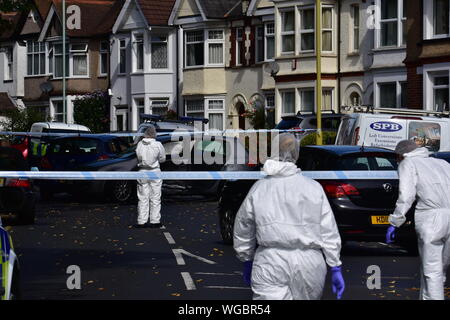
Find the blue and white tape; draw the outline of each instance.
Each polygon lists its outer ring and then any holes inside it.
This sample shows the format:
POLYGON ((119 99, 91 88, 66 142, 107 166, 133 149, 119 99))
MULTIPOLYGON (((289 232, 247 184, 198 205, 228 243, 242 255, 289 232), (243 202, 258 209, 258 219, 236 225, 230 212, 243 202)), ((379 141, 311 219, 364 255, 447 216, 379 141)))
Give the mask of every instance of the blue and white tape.
MULTIPOLYGON (((161 172, 141 171, 137 172, 97 171, 93 172, 75 171, 42 171, 38 172, 34 171, 0 171, 0 178, 21 178, 51 180, 136 180, 140 179, 155 180, 159 179, 168 180, 256 180, 265 178, 266 174, 261 171, 213 171, 193 172, 183 171, 161 172)), ((394 180, 398 179, 398 175, 396 171, 305 171, 300 174, 316 180, 394 180)))

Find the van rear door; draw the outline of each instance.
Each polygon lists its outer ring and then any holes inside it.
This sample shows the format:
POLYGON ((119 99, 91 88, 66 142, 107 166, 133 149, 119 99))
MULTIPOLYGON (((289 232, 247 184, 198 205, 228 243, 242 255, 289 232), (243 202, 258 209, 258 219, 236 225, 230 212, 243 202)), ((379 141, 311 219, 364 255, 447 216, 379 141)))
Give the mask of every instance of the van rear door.
MULTIPOLYGON (((386 116, 386 118, 382 118, 373 116, 367 116, 362 119, 360 128, 359 129, 359 134, 362 138, 359 139, 357 145, 362 145, 366 146, 379 147, 394 150, 398 143, 399 142, 407 138, 407 120, 403 119, 393 118, 386 116)), ((358 131, 358 128, 354 129, 358 131)))
POLYGON ((441 139, 443 133, 448 132, 448 122, 439 119, 433 120, 425 119, 423 120, 408 120, 408 139, 413 140, 420 146, 428 149, 432 152, 447 151, 448 146, 445 144, 449 137, 444 137, 444 139, 441 139))

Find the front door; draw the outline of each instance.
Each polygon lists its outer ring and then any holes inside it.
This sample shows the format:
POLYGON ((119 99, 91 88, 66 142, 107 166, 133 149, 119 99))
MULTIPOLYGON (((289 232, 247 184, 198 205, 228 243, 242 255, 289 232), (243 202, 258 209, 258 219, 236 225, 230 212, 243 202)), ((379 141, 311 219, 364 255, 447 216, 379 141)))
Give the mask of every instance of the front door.
POLYGON ((127 109, 118 109, 116 112, 116 131, 120 132, 127 131, 128 129, 128 114, 127 109))

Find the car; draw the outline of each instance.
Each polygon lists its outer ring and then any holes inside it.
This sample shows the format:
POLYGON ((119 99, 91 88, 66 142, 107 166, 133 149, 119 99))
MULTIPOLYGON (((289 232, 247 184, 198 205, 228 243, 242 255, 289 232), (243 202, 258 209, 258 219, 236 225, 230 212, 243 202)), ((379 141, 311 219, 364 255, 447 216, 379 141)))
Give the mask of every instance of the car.
POLYGON ((20 299, 21 295, 20 290, 20 271, 18 259, 13 247, 12 239, 4 227, 3 227, 1 219, 0 220, 0 291, 0 300, 16 300, 20 299))
MULTIPOLYGON (((162 171, 240 171, 252 166, 248 153, 237 138, 218 136, 209 136, 191 133, 178 137, 181 139, 175 139, 170 135, 157 136, 157 140, 163 144, 166 152, 166 161, 160 165, 162 171), (206 164, 204 160, 206 155, 218 156, 223 164, 217 163, 206 164), (176 149, 180 159, 180 163, 173 162, 172 156, 176 149), (233 147, 234 155, 233 165, 227 154, 227 150, 231 150, 233 147), (185 149, 189 152, 185 155, 181 151, 186 142, 185 149), (202 159, 196 162, 195 159, 202 159)), ((119 203, 125 203, 135 200, 136 192, 136 181, 128 181, 124 180, 112 181, 94 180, 96 181, 76 181, 77 189, 90 194, 99 194, 119 203)), ((162 187, 163 196, 182 195, 218 196, 223 185, 223 181, 219 180, 165 180, 162 187)), ((135 145, 118 157, 100 162, 93 162, 77 168, 81 171, 120 171, 125 172, 138 170, 138 163, 135 151, 135 145)))
MULTIPOLYGON (((274 129, 281 130, 295 130, 299 133, 305 133, 305 130, 317 129, 317 115, 314 113, 303 113, 299 112, 297 115, 289 116, 284 116, 281 121, 274 129)), ((332 111, 324 111, 322 115, 322 130, 337 133, 341 120, 342 114, 337 114, 332 111)))
MULTIPOLYGON (((130 147, 130 145, 124 138, 111 135, 97 135, 86 137, 61 137, 52 139, 48 144, 46 155, 42 157, 41 162, 38 168, 42 171, 76 171, 76 168, 84 164, 114 158, 130 147)), ((39 182, 41 197, 47 200, 51 198, 53 194, 60 192, 70 192, 73 187, 73 181, 41 180, 39 182)))
POLYGON ((442 159, 450 163, 450 152, 439 152, 438 153, 434 153, 430 156, 440 159, 442 159))
MULTIPOLYGON (((23 178, 4 178, 0 177, 0 214, 13 215, 16 220, 21 224, 33 224, 35 220, 35 212, 36 198, 33 186, 33 182, 29 179, 23 178)), ((30 168, 20 151, 9 147, 0 147, 0 171, 30 171, 30 168)))
POLYGON ((340 125, 336 140, 336 145, 353 145, 379 147, 394 150, 398 143, 403 140, 412 140, 422 147, 426 147, 432 152, 446 152, 450 151, 450 119, 438 116, 428 116, 427 112, 407 110, 402 113, 398 110, 380 109, 372 109, 374 112, 362 113, 355 113, 344 116, 340 125))
MULTIPOLYGON (((317 179, 324 189, 334 213, 343 242, 348 241, 384 241, 388 222, 387 218, 394 210, 398 195, 398 180, 390 179, 362 180, 345 180, 317 179)), ((382 148, 363 148, 356 146, 307 146, 301 148, 300 156, 297 165, 304 171, 397 171, 396 153, 382 148)), ((224 187, 219 200, 219 222, 222 238, 225 243, 231 244, 233 240, 233 228, 235 216, 247 194, 255 181, 227 181, 224 187)), ((398 237, 405 248, 413 254, 417 254, 417 242, 414 229, 413 209, 409 211, 405 226, 400 229, 398 237)))

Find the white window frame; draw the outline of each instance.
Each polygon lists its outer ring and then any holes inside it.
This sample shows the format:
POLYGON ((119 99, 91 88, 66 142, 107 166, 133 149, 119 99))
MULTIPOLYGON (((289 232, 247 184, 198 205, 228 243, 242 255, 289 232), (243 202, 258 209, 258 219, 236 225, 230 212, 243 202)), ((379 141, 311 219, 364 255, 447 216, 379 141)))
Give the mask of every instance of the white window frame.
MULTIPOLYGON (((448 74, 450 78, 450 63, 438 63, 440 64, 425 65, 423 69, 423 101, 424 109, 428 111, 433 111, 435 106, 434 105, 434 92, 433 88, 434 86, 433 79, 437 73, 443 75, 448 74)), ((450 98, 450 91, 449 96, 450 98)))
MULTIPOLYGON (((79 78, 81 79, 85 79, 90 77, 90 65, 89 44, 85 42, 77 42, 73 43, 67 43, 66 46, 67 54, 67 58, 66 62, 69 68, 66 68, 67 78, 75 79, 79 78), (87 75, 74 75, 73 70, 74 72, 74 56, 86 56, 87 75), (85 49, 82 50, 72 49, 72 45, 85 45, 85 49)), ((53 42, 48 45, 46 52, 46 61, 50 64, 50 58, 51 60, 51 71, 49 66, 47 67, 49 74, 53 75, 53 79, 62 79, 64 75, 59 76, 55 76, 55 69, 56 61, 55 56, 63 56, 64 54, 62 51, 62 42, 53 42), (54 47, 57 46, 61 46, 61 53, 56 53, 54 47)))
POLYGON ((335 16, 334 18, 335 12, 334 5, 322 5, 321 8, 321 13, 323 16, 323 10, 326 9, 330 9, 331 11, 331 28, 325 28, 322 20, 322 28, 321 32, 322 40, 321 38, 322 45, 321 52, 327 53, 331 53, 335 51, 335 46, 334 42, 335 36, 334 26, 335 22, 335 16), (323 36, 324 32, 331 32, 331 50, 323 50, 324 38, 323 36))
POLYGON ((102 41, 100 42, 99 53, 99 60, 98 75, 102 77, 108 75, 109 65, 109 41, 102 41), (104 74, 102 71, 103 59, 103 55, 106 55, 106 71, 104 74), (102 48, 102 44, 106 44, 106 47, 107 49, 102 48))
POLYGON ((279 91, 281 99, 281 115, 284 116, 288 116, 295 115, 296 111, 297 100, 297 96, 295 88, 291 88, 293 89, 280 89, 279 91), (292 93, 294 97, 294 102, 293 100, 294 105, 294 109, 292 113, 285 113, 284 102, 284 94, 286 94, 287 93, 292 93))
POLYGON ((296 11, 295 7, 286 7, 288 8, 284 8, 280 9, 281 24, 280 31, 280 53, 283 55, 290 55, 295 54, 296 42, 296 11), (285 14, 290 12, 293 13, 294 17, 294 26, 292 31, 284 31, 283 28, 284 24, 285 14), (285 36, 293 36, 294 40, 293 50, 291 51, 283 51, 284 49, 283 40, 285 36))
POLYGON ((90 61, 89 60, 89 52, 88 43, 70 43, 69 46, 69 74, 71 78, 89 78, 90 61), (86 74, 79 75, 75 75, 74 72, 74 61, 73 57, 75 56, 86 56, 86 74), (74 45, 85 45, 85 49, 81 50, 72 49, 74 45))
POLYGON ((335 88, 333 87, 323 87, 322 90, 322 110, 328 111, 330 110, 334 110, 335 98, 334 99, 335 88), (326 91, 330 91, 331 93, 331 105, 329 109, 324 109, 324 92, 326 91))
POLYGON ((204 118, 205 116, 205 99, 202 97, 196 97, 198 98, 193 98, 185 99, 185 115, 189 117, 190 116, 192 116, 192 114, 197 114, 202 113, 204 118), (202 106, 202 110, 188 110, 188 103, 194 101, 201 102, 202 106))
POLYGON ((314 95, 313 102, 313 107, 312 112, 314 112, 315 112, 317 107, 316 104, 316 94, 315 87, 311 87, 313 86, 309 87, 303 87, 298 89, 299 105, 299 111, 302 112, 311 112, 311 111, 304 110, 303 103, 302 94, 305 92, 313 92, 313 97, 314 95))
POLYGON ((266 49, 265 42, 265 26, 263 25, 257 25, 255 29, 256 32, 255 37, 255 62, 257 63, 261 63, 265 61, 266 60, 265 53, 266 49), (261 54, 260 50, 261 50, 259 47, 262 42, 262 59, 259 59, 260 54, 261 54))
POLYGON ((269 22, 264 25, 264 57, 265 61, 273 61, 275 58, 276 53, 275 42, 275 24, 272 20, 272 22, 269 22), (269 58, 268 55, 268 45, 267 45, 269 37, 273 39, 274 48, 273 53, 273 57, 269 58), (269 25, 272 25, 273 32, 270 32, 269 34, 269 25))
POLYGON ((128 53, 127 46, 127 42, 125 38, 122 38, 118 39, 118 58, 117 56, 118 62, 118 74, 121 75, 126 74, 127 70, 127 59, 128 53), (121 51, 123 50, 125 51, 124 66, 125 71, 121 71, 121 66, 122 62, 121 57, 121 51), (124 46, 122 46, 122 41, 124 44, 124 46))
POLYGON ((27 63, 26 70, 26 77, 37 77, 41 76, 46 75, 47 67, 47 55, 46 48, 48 46, 45 45, 44 51, 41 51, 40 46, 41 42, 31 40, 26 42, 26 59, 27 63), (43 52, 44 56, 44 60, 45 60, 43 73, 40 69, 40 73, 34 74, 34 57, 35 55, 39 55, 39 62, 40 60, 40 56, 43 52), (28 74, 28 63, 29 59, 27 58, 30 56, 32 57, 31 62, 32 60, 32 74, 28 74), (38 51, 34 51, 34 46, 35 42, 39 44, 39 48, 38 51), (33 51, 31 52, 28 51, 28 47, 30 44, 30 42, 33 47, 33 51))
POLYGON ((396 83, 396 108, 402 108, 401 103, 401 91, 402 89, 400 84, 407 81, 407 77, 406 72, 405 74, 397 75, 374 76, 374 104, 375 108, 381 108, 380 104, 381 100, 380 93, 380 84, 392 83, 396 83))
POLYGON ((236 38, 235 43, 235 50, 236 66, 241 66, 243 65, 243 61, 241 61, 242 54, 242 50, 246 50, 243 47, 244 32, 244 28, 242 27, 238 27, 235 31, 236 38))
MULTIPOLYGON (((167 108, 167 112, 169 110, 170 100, 170 98, 168 97, 151 97, 150 100, 149 107, 150 105, 150 110, 149 110, 151 114, 154 114, 154 109, 153 111, 154 104, 156 105, 156 102, 164 102, 164 107, 167 108)), ((156 106, 158 107, 161 107, 161 105, 156 106)))
POLYGON ((299 24, 298 30, 299 34, 298 39, 299 37, 298 46, 298 51, 301 53, 311 53, 315 52, 316 44, 315 26, 316 20, 316 13, 315 6, 308 5, 310 6, 304 6, 298 7, 298 11, 300 23, 299 24), (303 11, 307 11, 305 10, 313 10, 314 12, 314 28, 312 29, 302 29, 303 25, 303 11), (314 44, 313 49, 309 49, 305 50, 302 49, 302 38, 304 34, 313 34, 314 42, 314 44))
POLYGON ((204 48, 205 50, 205 54, 204 54, 206 66, 213 66, 217 67, 218 66, 220 67, 225 65, 225 33, 223 29, 207 29, 206 31, 205 29, 205 34, 204 38, 205 40, 205 44, 204 48), (211 44, 221 44, 222 46, 222 62, 220 63, 210 63, 209 50, 209 48, 211 44), (210 39, 209 37, 209 33, 212 32, 216 32, 219 31, 223 34, 221 39, 210 39))
POLYGON ((351 10, 350 14, 351 22, 351 30, 350 48, 350 52, 354 53, 358 53, 360 51, 361 43, 360 39, 361 33, 361 11, 360 5, 359 3, 355 3, 350 5, 350 10, 351 10), (356 13, 358 18, 356 19, 356 13), (355 45, 357 42, 357 48, 355 45), (356 23, 356 20, 357 20, 358 23, 356 23))
POLYGON ((5 81, 9 81, 14 79, 14 70, 13 72, 14 64, 14 47, 12 46, 7 46, 5 49, 4 53, 5 59, 5 70, 4 79, 5 81))
POLYGON ((55 116, 58 115, 62 115, 63 117, 63 123, 68 123, 68 110, 69 100, 70 99, 66 98, 66 110, 62 110, 64 111, 61 113, 56 113, 55 102, 59 102, 63 103, 63 97, 56 97, 50 99, 50 116, 52 120, 52 122, 58 122, 55 116))
MULTIPOLYGON (((222 115, 222 125, 223 131, 226 127, 225 126, 225 99, 222 97, 208 97, 204 99, 205 113, 205 119, 209 119, 210 114, 218 114, 222 115), (214 109, 210 108, 210 103, 214 101, 218 101, 222 102, 222 107, 219 109, 214 109)), ((210 130, 209 126, 209 122, 206 127, 207 130, 210 130)))
MULTIPOLYGON (((145 43, 144 39, 145 37, 143 32, 133 32, 132 35, 132 71, 134 73, 143 73, 145 69, 145 43), (142 47, 142 55, 141 60, 142 68, 138 68, 138 46, 141 45, 142 47), (139 36, 140 40, 137 40, 139 36)), ((119 58, 120 60, 120 55, 119 58)))
POLYGON ((381 19, 381 2, 385 0, 375 0, 376 8, 376 14, 375 16, 376 20, 375 43, 375 48, 379 49, 390 48, 395 48, 404 47, 405 45, 403 42, 403 23, 405 19, 403 11, 403 0, 397 0, 397 17, 388 19, 381 19), (396 45, 383 46, 381 42, 381 38, 382 26, 383 23, 391 23, 396 21, 397 25, 397 41, 396 45))
POLYGON ((206 65, 206 61, 207 57, 205 55, 205 49, 206 45, 205 36, 205 31, 203 30, 186 30, 184 34, 184 58, 185 62, 184 64, 186 69, 193 68, 200 68, 206 65), (187 47, 189 45, 193 45, 198 44, 200 43, 204 44, 203 45, 203 62, 202 64, 194 65, 188 65, 187 60, 188 62, 187 55, 188 52, 187 47), (189 41, 188 43, 188 33, 192 33, 194 32, 203 33, 203 40, 199 41, 189 41))
MULTIPOLYGON (((435 5, 434 7, 435 1, 433 0, 423 0, 423 20, 424 32, 423 39, 441 39, 450 37, 450 11, 449 14, 449 22, 448 20, 449 29, 446 34, 438 34, 440 35, 435 34, 435 23, 436 19, 435 14, 435 5)), ((450 10, 450 3, 449 5, 449 12, 450 10)))
POLYGON ((150 70, 158 72, 159 71, 165 71, 170 70, 170 43, 170 39, 169 35, 150 34, 150 70), (155 68, 153 65, 153 44, 155 43, 165 43, 166 45, 166 67, 164 68, 155 68), (156 37, 161 38, 165 38, 165 41, 160 40, 156 42, 156 37))

